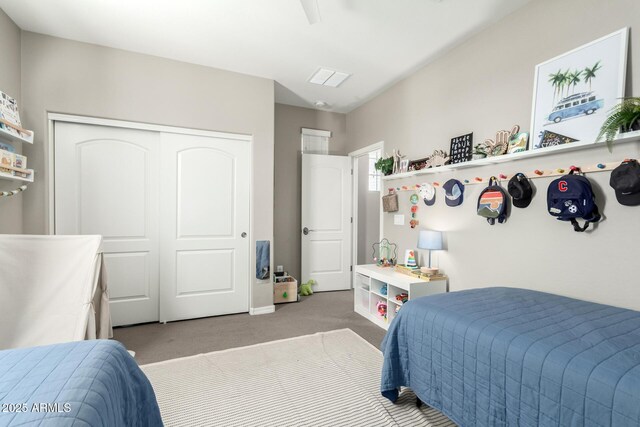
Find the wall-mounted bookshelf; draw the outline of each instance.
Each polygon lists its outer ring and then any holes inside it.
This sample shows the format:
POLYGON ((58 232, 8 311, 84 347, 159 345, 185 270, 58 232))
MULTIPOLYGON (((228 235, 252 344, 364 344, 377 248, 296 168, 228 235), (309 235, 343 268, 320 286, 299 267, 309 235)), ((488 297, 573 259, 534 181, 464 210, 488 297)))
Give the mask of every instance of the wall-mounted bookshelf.
MULTIPOLYGON (((34 136, 34 132, 29 130, 24 129, 0 117, 0 122, 18 131, 18 134, 11 132, 4 128, 0 128, 0 141, 11 144, 16 143, 22 143, 33 144, 34 136)), ((12 165, 1 164, 0 167, 6 170, 21 173, 15 176, 12 172, 0 171, 0 179, 7 180, 32 183, 34 181, 34 170, 32 169, 19 168, 12 165), (27 175, 26 177, 20 175, 27 175)))
MULTIPOLYGON (((396 180, 425 175, 448 172, 455 170, 497 164, 526 159, 586 149, 598 148, 606 150, 606 142, 592 142, 590 143, 573 143, 510 154, 483 158, 466 162, 409 172, 390 175, 381 177, 385 181, 396 180)), ((636 143, 640 142, 640 131, 635 131, 622 134, 615 140, 614 146, 627 143, 636 143)))

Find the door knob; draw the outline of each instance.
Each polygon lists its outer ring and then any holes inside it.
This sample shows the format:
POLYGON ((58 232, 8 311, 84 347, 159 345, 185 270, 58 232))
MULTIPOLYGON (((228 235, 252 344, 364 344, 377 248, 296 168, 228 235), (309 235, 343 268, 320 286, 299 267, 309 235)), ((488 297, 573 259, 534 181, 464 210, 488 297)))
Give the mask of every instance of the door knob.
POLYGON ((241 235, 242 238, 246 238, 247 234, 246 232, 242 232, 241 235))
POLYGON ((308 235, 310 230, 306 227, 303 228, 303 233, 304 235, 308 235))

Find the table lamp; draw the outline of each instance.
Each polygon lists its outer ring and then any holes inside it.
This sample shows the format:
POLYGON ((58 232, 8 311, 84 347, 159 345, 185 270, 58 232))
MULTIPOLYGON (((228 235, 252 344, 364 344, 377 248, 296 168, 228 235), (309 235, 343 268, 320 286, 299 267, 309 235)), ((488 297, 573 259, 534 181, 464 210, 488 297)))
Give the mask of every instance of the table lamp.
POLYGON ((428 265, 431 270, 431 252, 434 250, 442 250, 443 248, 442 232, 433 230, 420 230, 419 235, 417 247, 420 249, 425 249, 429 250, 429 263, 428 265))

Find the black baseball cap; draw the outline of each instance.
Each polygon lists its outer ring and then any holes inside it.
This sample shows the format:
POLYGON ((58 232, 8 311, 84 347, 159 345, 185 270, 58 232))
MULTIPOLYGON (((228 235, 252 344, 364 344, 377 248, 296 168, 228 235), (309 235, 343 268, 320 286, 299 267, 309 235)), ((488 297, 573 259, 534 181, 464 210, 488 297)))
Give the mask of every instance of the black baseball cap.
POLYGON ((628 206, 635 206, 640 205, 640 165, 634 158, 623 162, 611 172, 610 181, 610 186, 614 188, 617 200, 620 204, 628 206))
POLYGON ((522 173, 518 173, 509 180, 507 188, 512 200, 514 206, 520 208, 527 208, 532 201, 533 191, 528 178, 522 173))
POLYGON ((445 191, 445 195, 446 205, 452 207, 458 206, 462 204, 463 200, 464 186, 461 182, 455 179, 449 179, 443 186, 445 191))

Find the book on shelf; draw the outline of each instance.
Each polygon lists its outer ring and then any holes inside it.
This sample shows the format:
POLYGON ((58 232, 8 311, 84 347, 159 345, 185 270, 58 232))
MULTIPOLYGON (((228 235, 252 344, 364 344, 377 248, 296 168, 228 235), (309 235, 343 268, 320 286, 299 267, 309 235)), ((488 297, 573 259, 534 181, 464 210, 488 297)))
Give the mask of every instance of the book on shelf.
POLYGON ((5 131, 21 138, 25 138, 30 136, 30 134, 21 131, 22 126, 20 118, 18 105, 16 100, 12 97, 1 91, 0 92, 0 129, 6 130, 5 131))
POLYGON ((419 267, 406 266, 401 264, 397 264, 394 269, 397 272, 428 281, 441 280, 446 279, 446 275, 440 273, 436 274, 428 275, 421 272, 419 267))
POLYGON ((14 176, 26 178, 31 174, 26 172, 27 164, 27 160, 26 156, 8 151, 0 149, 0 172, 14 176))

